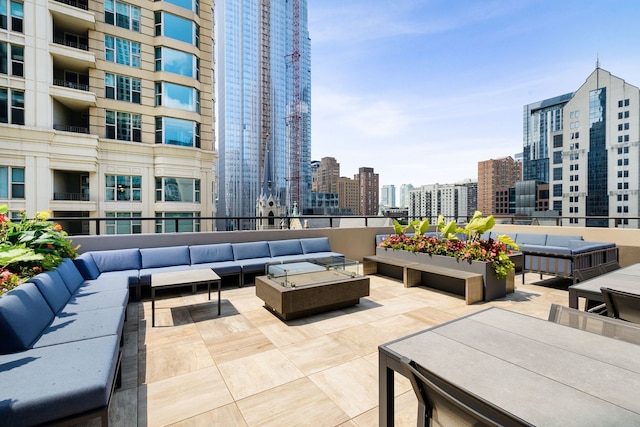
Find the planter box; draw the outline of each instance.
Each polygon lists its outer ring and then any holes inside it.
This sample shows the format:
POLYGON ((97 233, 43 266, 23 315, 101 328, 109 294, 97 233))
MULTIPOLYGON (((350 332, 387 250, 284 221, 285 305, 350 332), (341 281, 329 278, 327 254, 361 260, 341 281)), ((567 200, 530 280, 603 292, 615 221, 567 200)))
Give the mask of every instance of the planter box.
POLYGON ((440 255, 431 255, 424 253, 417 253, 401 250, 396 250, 377 247, 376 252, 377 256, 402 260, 407 262, 411 262, 436 265, 442 267, 460 270, 480 274, 483 276, 484 300, 489 301, 506 296, 507 290, 513 293, 514 285, 514 274, 512 273, 505 279, 497 279, 490 263, 481 261, 473 261, 469 262, 461 260, 452 257, 440 255))

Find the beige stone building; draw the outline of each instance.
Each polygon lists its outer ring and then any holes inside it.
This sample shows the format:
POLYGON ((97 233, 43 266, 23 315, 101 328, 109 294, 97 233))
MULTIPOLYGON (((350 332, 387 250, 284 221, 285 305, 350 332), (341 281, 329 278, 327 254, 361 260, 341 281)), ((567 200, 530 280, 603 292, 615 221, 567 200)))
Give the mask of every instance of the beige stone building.
MULTIPOLYGON (((216 150, 214 133, 213 56, 213 5, 211 0, 118 1, 70 0, 6 1, 0 13, 0 204, 8 204, 12 214, 24 208, 28 214, 51 209, 55 218, 73 217, 134 218, 128 221, 103 220, 99 230, 102 234, 175 231, 174 221, 139 221, 136 217, 193 216, 177 225, 180 231, 211 229, 211 221, 198 221, 197 217, 215 215, 216 150)), ((74 233, 96 233, 95 226, 88 222, 68 224, 74 233)))

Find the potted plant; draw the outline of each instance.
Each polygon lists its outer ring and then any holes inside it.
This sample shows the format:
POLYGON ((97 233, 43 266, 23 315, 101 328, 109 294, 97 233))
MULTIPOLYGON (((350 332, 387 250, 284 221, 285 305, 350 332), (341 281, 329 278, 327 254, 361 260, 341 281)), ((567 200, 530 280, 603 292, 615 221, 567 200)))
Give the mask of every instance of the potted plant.
POLYGON ((514 264, 508 255, 519 248, 508 235, 499 235, 495 238, 484 239, 480 237, 492 229, 496 222, 492 215, 485 217, 477 210, 470 221, 463 227, 458 227, 454 220, 445 224, 444 216, 440 215, 436 227, 436 232, 432 234, 426 233, 430 225, 428 219, 416 220, 404 227, 394 220, 394 234, 384 239, 376 250, 377 255, 398 258, 409 261, 435 264, 443 267, 454 268, 483 274, 485 301, 505 296, 508 288, 513 289, 513 278, 514 264), (406 233, 411 229, 415 232, 412 236, 406 233), (510 280, 509 286, 506 280, 510 280))
POLYGON ((66 238, 67 234, 59 224, 49 221, 49 212, 39 212, 32 218, 27 218, 26 212, 20 211, 20 221, 13 221, 7 216, 8 210, 8 205, 0 205, 0 295, 4 294, 40 272, 53 269, 60 264, 63 258, 75 258, 77 254, 76 249, 71 246, 71 242, 66 238))

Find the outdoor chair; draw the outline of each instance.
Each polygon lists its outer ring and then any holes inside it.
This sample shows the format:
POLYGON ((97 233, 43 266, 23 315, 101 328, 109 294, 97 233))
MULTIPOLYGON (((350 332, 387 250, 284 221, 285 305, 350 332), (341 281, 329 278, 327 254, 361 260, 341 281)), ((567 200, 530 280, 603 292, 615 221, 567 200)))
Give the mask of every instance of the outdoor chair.
POLYGON ((548 320, 565 326, 583 330, 616 339, 640 345, 640 326, 630 323, 597 314, 586 312, 552 303, 549 315, 548 320))
POLYGON ((511 414, 476 395, 463 391, 421 366, 406 358, 402 358, 401 362, 409 378, 418 399, 418 407, 417 426, 447 425, 464 426, 475 426, 479 425, 494 426, 531 426, 527 422, 511 414))
POLYGON ((607 308, 608 316, 634 323, 640 324, 640 295, 625 292, 604 287, 602 287, 601 290, 607 308))

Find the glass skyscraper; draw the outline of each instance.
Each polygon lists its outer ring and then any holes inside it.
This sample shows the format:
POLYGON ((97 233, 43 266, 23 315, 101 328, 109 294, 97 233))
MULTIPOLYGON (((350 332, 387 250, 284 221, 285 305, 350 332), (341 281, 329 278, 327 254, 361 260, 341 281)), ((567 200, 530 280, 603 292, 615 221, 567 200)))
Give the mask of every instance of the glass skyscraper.
MULTIPOLYGON (((250 217, 256 215, 256 202, 266 191, 279 200, 286 213, 291 213, 295 203, 301 213, 307 202, 311 187, 310 160, 310 103, 311 99, 310 70, 310 42, 307 26, 307 0, 253 0, 249 1, 221 0, 217 6, 218 37, 217 86, 219 153, 219 169, 217 216, 250 217)), ((236 221, 224 221, 218 224, 218 229, 236 228, 236 221)), ((240 228, 253 228, 251 220, 240 223, 240 228)))

